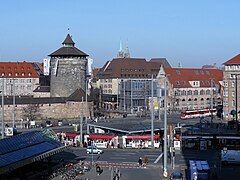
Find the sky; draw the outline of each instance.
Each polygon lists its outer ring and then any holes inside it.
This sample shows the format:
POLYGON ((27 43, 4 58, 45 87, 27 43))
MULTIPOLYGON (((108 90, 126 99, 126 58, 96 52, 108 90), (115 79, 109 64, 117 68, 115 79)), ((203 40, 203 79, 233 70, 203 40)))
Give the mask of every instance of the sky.
POLYGON ((182 67, 201 67, 202 65, 215 63, 220 66, 229 59, 240 53, 240 0, 171 0, 167 1, 161 0, 43 0, 39 1, 27 0, 2 0, 0 6, 0 61, 36 61, 41 62, 48 55, 62 46, 62 42, 68 33, 71 34, 78 48, 88 54, 94 59, 93 67, 102 67, 106 61, 115 58, 119 49, 119 42, 122 41, 124 47, 128 45, 132 57, 146 58, 148 61, 150 58, 165 57, 174 68, 181 62, 182 67))

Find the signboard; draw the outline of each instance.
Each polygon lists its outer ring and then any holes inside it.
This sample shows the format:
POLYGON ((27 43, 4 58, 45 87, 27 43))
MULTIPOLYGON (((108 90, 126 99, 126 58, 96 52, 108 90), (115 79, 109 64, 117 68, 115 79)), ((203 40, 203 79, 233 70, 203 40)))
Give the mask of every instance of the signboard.
POLYGON ((179 141, 174 141, 174 147, 176 150, 180 150, 181 146, 181 142, 179 141))
MULTIPOLYGON (((158 98, 157 97, 153 97, 153 107, 154 110, 158 110, 158 98)), ((152 99, 150 96, 149 98, 149 104, 150 110, 152 107, 152 99)))
POLYGON ((44 75, 48 76, 49 75, 50 63, 50 59, 49 58, 45 58, 44 60, 43 58, 44 70, 43 68, 44 72, 44 75))
POLYGON ((7 127, 9 128, 5 128, 5 132, 6 136, 13 136, 13 128, 11 127, 7 127))
POLYGON ((37 125, 36 124, 35 121, 30 121, 30 125, 33 126, 37 125))

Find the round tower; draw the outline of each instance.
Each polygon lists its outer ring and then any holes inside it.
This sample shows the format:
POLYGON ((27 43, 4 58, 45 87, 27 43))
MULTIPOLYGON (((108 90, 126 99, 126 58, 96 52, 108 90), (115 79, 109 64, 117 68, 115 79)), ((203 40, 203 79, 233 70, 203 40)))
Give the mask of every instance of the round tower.
POLYGON ((54 52, 49 55, 51 57, 50 60, 50 78, 51 76, 50 85, 50 93, 51 97, 68 97, 78 89, 83 88, 81 89, 85 90, 86 80, 87 58, 88 55, 77 48, 76 49, 75 44, 70 35, 68 34, 62 44, 63 46, 54 52))

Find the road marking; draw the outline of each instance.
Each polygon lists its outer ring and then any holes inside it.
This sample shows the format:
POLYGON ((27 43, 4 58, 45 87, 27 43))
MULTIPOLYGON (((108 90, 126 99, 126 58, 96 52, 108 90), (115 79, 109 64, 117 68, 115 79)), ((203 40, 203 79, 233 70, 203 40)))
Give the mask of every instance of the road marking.
POLYGON ((155 164, 160 160, 163 155, 163 153, 161 153, 154 162, 155 164))

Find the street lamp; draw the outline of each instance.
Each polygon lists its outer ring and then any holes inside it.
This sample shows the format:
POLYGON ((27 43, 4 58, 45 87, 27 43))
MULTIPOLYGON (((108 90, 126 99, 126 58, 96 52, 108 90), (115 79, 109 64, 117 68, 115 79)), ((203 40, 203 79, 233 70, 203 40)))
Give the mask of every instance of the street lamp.
POLYGON ((167 167, 167 83, 166 74, 162 66, 161 66, 157 77, 160 79, 161 77, 164 81, 164 154, 163 171, 163 176, 166 177, 168 176, 167 167))
POLYGON ((1 138, 4 139, 4 78, 2 75, 2 122, 1 126, 2 130, 1 131, 1 136, 2 134, 1 138))

